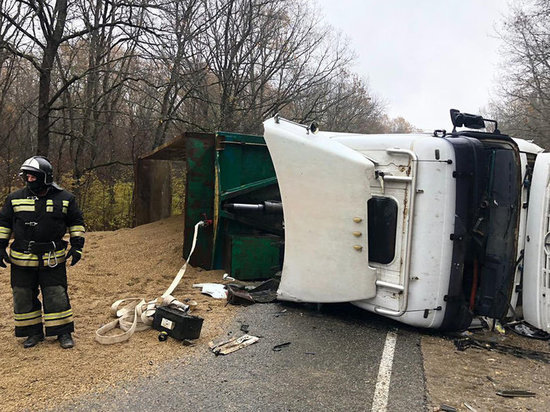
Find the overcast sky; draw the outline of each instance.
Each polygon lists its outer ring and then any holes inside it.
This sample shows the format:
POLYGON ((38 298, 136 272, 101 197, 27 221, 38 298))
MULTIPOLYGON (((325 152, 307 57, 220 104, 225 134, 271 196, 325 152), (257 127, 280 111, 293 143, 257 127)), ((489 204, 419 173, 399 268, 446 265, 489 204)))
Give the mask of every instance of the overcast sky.
POLYGON ((437 128, 451 129, 449 109, 454 108, 470 113, 476 113, 487 104, 495 89, 498 71, 500 41, 496 38, 495 29, 503 16, 508 13, 507 0, 315 0, 326 22, 347 36, 357 56, 356 72, 368 80, 372 92, 385 101, 388 114, 392 117, 402 116, 416 127, 431 131, 437 128))

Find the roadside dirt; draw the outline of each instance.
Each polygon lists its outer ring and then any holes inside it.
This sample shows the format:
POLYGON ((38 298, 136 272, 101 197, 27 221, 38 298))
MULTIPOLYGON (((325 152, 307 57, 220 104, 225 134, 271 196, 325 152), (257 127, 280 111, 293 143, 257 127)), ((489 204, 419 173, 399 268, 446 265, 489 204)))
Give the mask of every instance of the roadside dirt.
POLYGON ((0 339, 3 345, 0 361, 0 402, 3 411, 35 410, 61 404, 87 392, 106 390, 120 381, 127 381, 140 375, 155 373, 163 362, 176 358, 198 356, 210 340, 225 336, 225 323, 232 320, 237 307, 226 304, 225 300, 218 300, 201 294, 199 289, 191 287, 193 283, 211 282, 222 283, 223 271, 203 271, 189 266, 180 284, 173 294, 180 302, 189 297, 199 303, 192 313, 204 318, 202 332, 194 347, 187 347, 172 339, 162 343, 157 340, 158 332, 152 329, 134 334, 126 343, 104 346, 94 341, 96 329, 111 320, 109 313, 110 305, 118 299, 130 297, 143 297, 150 300, 159 296, 166 290, 184 262, 181 256, 183 220, 180 216, 131 229, 124 229, 112 232, 88 232, 83 260, 68 270, 70 296, 75 316, 75 348, 63 351, 55 339, 51 338, 33 348, 23 349, 21 340, 13 337, 13 310, 8 268, 0 271, 3 279, 0 283, 0 310, 4 315, 0 325, 0 339))
MULTIPOLYGON (((425 335, 422 339, 422 347, 426 380, 430 410, 439 410, 442 404, 454 407, 460 411, 469 411, 467 405, 477 411, 546 411, 550 409, 550 394, 549 390, 550 364, 536 360, 520 358, 508 353, 501 353, 494 350, 487 350, 482 348, 470 347, 463 351, 457 351, 452 339, 434 335, 425 335), (512 398, 499 396, 495 392, 502 390, 519 389, 536 393, 535 397, 524 397, 512 398)), ((505 335, 494 332, 478 332, 471 335, 474 339, 492 342, 501 345, 516 347, 525 350, 540 352, 550 355, 549 342, 520 337, 507 329, 505 335)))

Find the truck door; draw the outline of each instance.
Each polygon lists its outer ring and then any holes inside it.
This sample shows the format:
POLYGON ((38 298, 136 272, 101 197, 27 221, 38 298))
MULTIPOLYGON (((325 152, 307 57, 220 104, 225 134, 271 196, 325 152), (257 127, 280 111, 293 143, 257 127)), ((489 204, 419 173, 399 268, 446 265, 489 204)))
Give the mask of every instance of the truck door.
POLYGON ((532 325, 547 332, 550 332, 550 153, 544 153, 537 156, 534 168, 528 207, 524 260, 523 287, 522 295, 523 299, 523 311, 525 320, 532 325))
POLYGON ((280 300, 315 302, 345 302, 373 298, 376 294, 376 271, 368 265, 367 203, 370 198, 370 183, 374 176, 374 164, 358 152, 330 139, 327 135, 322 133, 314 134, 305 127, 280 119, 273 118, 264 122, 266 142, 273 161, 282 197, 285 228, 285 250, 281 282, 278 293, 280 300))

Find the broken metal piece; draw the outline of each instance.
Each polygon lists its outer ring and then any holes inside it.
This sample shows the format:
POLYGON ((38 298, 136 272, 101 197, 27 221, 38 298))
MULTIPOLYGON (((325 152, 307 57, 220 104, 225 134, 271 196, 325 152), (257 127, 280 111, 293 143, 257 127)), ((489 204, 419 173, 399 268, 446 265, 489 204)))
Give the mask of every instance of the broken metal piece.
POLYGON ((275 313, 274 314, 275 317, 278 317, 286 314, 287 310, 288 309, 284 309, 280 311, 275 313))
POLYGON ((209 346, 212 352, 216 355, 220 354, 225 355, 233 352, 250 345, 256 343, 259 339, 258 337, 246 334, 240 337, 234 337, 226 341, 221 342, 215 345, 214 342, 209 342, 209 346))
POLYGON ((281 344, 276 345, 271 349, 274 351, 281 351, 282 349, 283 348, 288 346, 292 343, 290 342, 286 342, 281 344))
POLYGON ((457 412, 457 409, 451 406, 443 404, 441 404, 440 407, 440 411, 451 412, 457 412))
POLYGON ((477 412, 477 410, 467 403, 465 402, 463 402, 463 404, 469 411, 473 412, 477 412))
POLYGON ((496 393, 497 395, 505 397, 534 397, 537 395, 533 392, 532 392, 524 390, 514 389, 510 389, 512 390, 497 390, 496 393))

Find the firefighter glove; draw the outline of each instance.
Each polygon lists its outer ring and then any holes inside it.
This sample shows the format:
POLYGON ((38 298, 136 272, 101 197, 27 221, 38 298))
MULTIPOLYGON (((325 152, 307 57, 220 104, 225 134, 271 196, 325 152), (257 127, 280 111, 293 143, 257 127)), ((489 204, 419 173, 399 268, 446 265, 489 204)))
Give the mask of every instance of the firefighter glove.
POLYGON ((0 267, 7 268, 6 263, 8 263, 10 262, 8 253, 7 252, 5 248, 0 248, 0 267))
POLYGON ((72 247, 68 252, 66 256, 66 260, 70 259, 69 258, 69 257, 73 257, 72 258, 70 265, 71 266, 73 266, 81 259, 82 255, 82 251, 83 250, 72 247))

